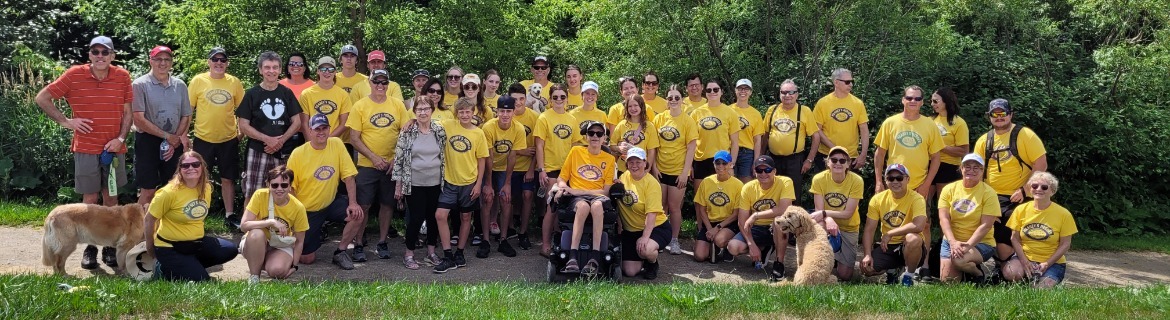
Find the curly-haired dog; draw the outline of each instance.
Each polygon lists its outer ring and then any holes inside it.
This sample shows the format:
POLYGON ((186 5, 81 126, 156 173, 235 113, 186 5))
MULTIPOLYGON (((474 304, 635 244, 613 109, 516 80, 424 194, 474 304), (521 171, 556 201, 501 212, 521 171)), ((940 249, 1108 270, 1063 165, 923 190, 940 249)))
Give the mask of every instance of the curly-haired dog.
POLYGON ((56 274, 65 274, 64 266, 67 259, 76 249, 79 243, 117 248, 117 274, 124 274, 127 253, 143 240, 143 235, 145 209, 141 205, 133 204, 123 206, 109 207, 92 204, 67 204, 55 207, 45 218, 44 227, 42 260, 44 265, 51 266, 56 274))
POLYGON ((825 230, 811 218, 807 211, 793 204, 780 216, 774 220, 781 231, 795 237, 797 250, 797 269, 792 284, 801 285, 837 283, 837 278, 831 273, 834 266, 834 255, 825 230))

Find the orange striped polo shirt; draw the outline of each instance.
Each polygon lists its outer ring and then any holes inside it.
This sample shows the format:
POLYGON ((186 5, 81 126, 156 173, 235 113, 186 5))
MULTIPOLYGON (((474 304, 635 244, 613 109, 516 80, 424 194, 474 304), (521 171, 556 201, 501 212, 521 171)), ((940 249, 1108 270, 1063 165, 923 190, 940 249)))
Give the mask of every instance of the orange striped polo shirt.
MULTIPOLYGON (((111 65, 108 76, 101 80, 95 79, 90 70, 90 64, 71 67, 47 87, 53 99, 65 99, 73 112, 73 117, 89 119, 93 121, 90 125, 93 129, 88 135, 75 131, 70 150, 77 153, 90 154, 100 154, 106 143, 118 137, 120 132, 126 106, 133 100, 132 81, 129 72, 120 67, 111 65)), ((125 146, 118 153, 127 152, 125 146)))

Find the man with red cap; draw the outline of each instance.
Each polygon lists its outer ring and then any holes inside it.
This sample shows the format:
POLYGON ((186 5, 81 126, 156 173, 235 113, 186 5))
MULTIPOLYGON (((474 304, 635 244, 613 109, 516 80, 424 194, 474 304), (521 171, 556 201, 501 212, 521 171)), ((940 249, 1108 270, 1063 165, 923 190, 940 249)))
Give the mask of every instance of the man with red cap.
POLYGON ((142 205, 149 204, 157 188, 165 185, 176 170, 180 154, 190 147, 188 135, 192 113, 192 109, 186 84, 180 79, 169 75, 173 65, 173 52, 169 47, 159 45, 150 51, 150 72, 135 79, 132 84, 134 95, 138 97, 132 101, 133 120, 135 127, 135 177, 140 190, 138 203, 142 205))
MULTIPOLYGON (((385 53, 381 50, 375 50, 367 53, 367 66, 371 73, 375 70, 384 70, 386 66, 385 53)), ((354 84, 350 91, 350 101, 356 104, 360 100, 367 97, 371 94, 371 87, 368 80, 354 84)), ((395 98, 400 101, 404 100, 401 87, 397 82, 391 80, 387 86, 386 96, 390 98, 395 98)), ((342 71, 344 72, 344 62, 342 71)))

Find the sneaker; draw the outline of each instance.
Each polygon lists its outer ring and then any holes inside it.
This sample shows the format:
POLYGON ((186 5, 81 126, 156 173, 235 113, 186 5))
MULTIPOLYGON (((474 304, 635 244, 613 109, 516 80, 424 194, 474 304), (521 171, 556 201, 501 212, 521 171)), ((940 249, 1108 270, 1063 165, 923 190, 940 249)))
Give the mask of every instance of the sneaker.
POLYGON ((653 263, 644 263, 642 273, 643 278, 647 280, 653 280, 657 278, 658 275, 659 265, 658 261, 653 263))
POLYGON ((682 254, 682 250, 680 246, 677 238, 673 238, 670 242, 668 246, 669 248, 670 254, 674 255, 678 255, 682 254))
POLYGON ((516 239, 518 236, 516 229, 512 228, 508 228, 508 235, 507 239, 512 240, 512 239, 516 239))
POLYGON ((496 222, 492 222, 490 225, 490 234, 495 235, 497 235, 501 233, 501 230, 496 222))
POLYGON ((466 267, 467 264, 466 261, 464 254, 462 250, 459 250, 455 252, 453 263, 454 262, 455 263, 457 267, 466 267))
POLYGON ((498 248, 498 252, 502 253, 504 256, 509 257, 514 257, 518 254, 517 253, 509 244, 506 240, 503 240, 499 243, 498 248))
POLYGON ((224 222, 226 227, 232 232, 240 232, 240 226, 241 218, 237 214, 230 212, 225 213, 225 218, 224 222))
POLYGON ((428 229, 427 231, 427 226, 425 222, 424 221, 421 225, 420 230, 420 234, 423 235, 427 235, 428 229))
POLYGON ((353 270, 354 268, 353 262, 348 252, 344 250, 338 252, 333 255, 333 263, 339 267, 344 270, 353 270))
POLYGON ((890 270, 886 270, 886 279, 885 283, 888 285, 892 285, 897 283, 897 272, 893 269, 888 269, 890 270))
POLYGON ((920 267, 915 271, 914 280, 917 282, 932 283, 939 281, 936 277, 932 276, 930 272, 931 272, 929 268, 925 267, 920 267))
POLYGON ((578 263, 576 259, 570 259, 566 264, 560 271, 562 273, 578 273, 581 271, 578 265, 578 263))
POLYGON ((89 270, 95 269, 99 267, 96 256, 98 251, 96 247, 91 245, 86 247, 83 252, 83 255, 81 263, 81 268, 89 270))
POLYGON ((398 231, 395 227, 391 226, 390 226, 388 230, 388 232, 387 237, 390 239, 394 239, 399 237, 400 235, 398 231))
POLYGON ((596 259, 590 259, 581 270, 581 275, 588 277, 592 277, 597 276, 598 272, 599 264, 596 259))
POLYGON ((111 268, 118 269, 117 256, 117 252, 116 248, 112 247, 103 247, 101 251, 102 255, 102 262, 111 268))
POLYGON ((364 262, 368 261, 366 255, 366 253, 364 249, 364 245, 354 245, 352 256, 354 262, 364 262))
POLYGON ((914 281, 913 276, 912 274, 908 272, 904 272, 901 279, 901 284, 905 286, 909 287, 914 285, 914 281))
POLYGON ((442 259, 436 254, 433 253, 426 257, 423 262, 429 266, 433 266, 431 267, 437 266, 441 263, 442 259))
POLYGON ((248 280, 248 284, 251 285, 255 285, 259 283, 260 282, 259 275, 250 275, 248 280))
POLYGON ((458 268, 455 262, 451 259, 442 259, 438 264, 434 266, 433 271, 435 273, 445 273, 450 270, 458 268))
POLYGON ((519 234, 518 236, 517 234, 518 242, 518 246, 523 250, 528 250, 532 248, 532 245, 529 239, 526 234, 519 234))
POLYGON ((488 258, 490 254, 491 249, 490 244, 489 242, 482 242, 479 246, 476 253, 476 257, 481 259, 488 258))
POLYGON ((412 270, 416 270, 420 268, 419 264, 414 260, 413 256, 404 256, 403 260, 404 266, 408 269, 412 270))
POLYGON ((785 277, 785 268, 783 263, 776 261, 778 262, 773 262, 771 270, 769 273, 769 280, 773 282, 777 282, 783 280, 785 277))
POLYGON ((481 235, 477 234, 475 235, 474 235, 470 243, 470 244, 474 246, 478 246, 483 243, 483 240, 481 235))
POLYGON ((376 246, 376 253, 380 259, 389 259, 391 255, 386 242, 379 242, 376 246))
POLYGON ((725 249, 720 249, 719 254, 719 259, 725 262, 733 262, 735 258, 730 252, 728 249, 724 248, 725 249))

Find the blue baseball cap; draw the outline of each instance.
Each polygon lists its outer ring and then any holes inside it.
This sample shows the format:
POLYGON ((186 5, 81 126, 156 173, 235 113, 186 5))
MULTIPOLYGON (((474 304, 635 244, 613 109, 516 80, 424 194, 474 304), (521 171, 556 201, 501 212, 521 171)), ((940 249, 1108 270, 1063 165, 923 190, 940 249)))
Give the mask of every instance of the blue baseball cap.
POLYGON ((316 129, 322 126, 330 126, 327 116, 323 114, 317 114, 311 117, 310 124, 310 129, 316 129))
POLYGON ((730 163, 731 161, 731 155, 728 151, 724 150, 720 150, 714 155, 713 159, 716 161, 722 161, 730 163))
POLYGON ((908 170, 905 166, 901 164, 896 163, 890 165, 884 170, 884 174, 888 174, 892 171, 896 171, 901 173, 905 176, 909 176, 908 170))

